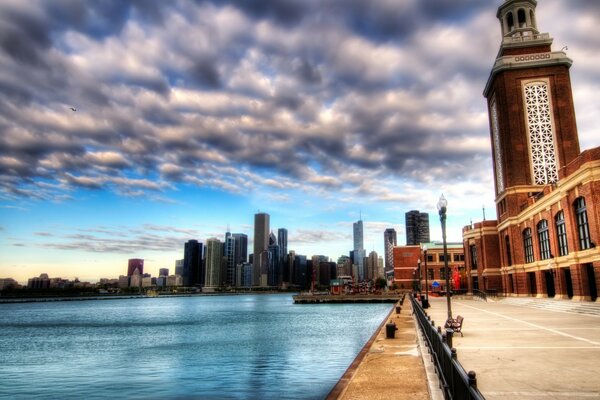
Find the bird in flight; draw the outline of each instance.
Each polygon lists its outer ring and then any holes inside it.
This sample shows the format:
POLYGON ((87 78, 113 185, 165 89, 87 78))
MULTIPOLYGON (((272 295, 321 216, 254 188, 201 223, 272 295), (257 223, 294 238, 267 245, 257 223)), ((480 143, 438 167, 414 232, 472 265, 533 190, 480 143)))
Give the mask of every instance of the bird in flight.
POLYGON ((73 107, 70 107, 70 111, 71 110, 74 112, 78 111, 73 107))

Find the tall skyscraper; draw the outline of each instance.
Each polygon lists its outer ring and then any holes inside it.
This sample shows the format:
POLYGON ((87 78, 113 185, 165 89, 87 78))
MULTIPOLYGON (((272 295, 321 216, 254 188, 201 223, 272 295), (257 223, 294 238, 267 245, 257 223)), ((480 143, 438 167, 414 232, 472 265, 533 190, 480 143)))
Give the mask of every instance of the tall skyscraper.
POLYGON ((353 250, 363 250, 364 248, 363 231, 363 222, 361 218, 360 220, 354 223, 353 226, 353 246, 354 244, 353 250))
POLYGON ((184 286, 204 285, 204 281, 202 260, 203 258, 203 244, 195 240, 190 240, 184 244, 184 258, 182 278, 184 286))
POLYGON ((422 213, 417 210, 413 210, 405 213, 406 239, 406 245, 418 245, 421 243, 426 243, 430 242, 429 221, 428 213, 422 213))
POLYGON ((272 231, 269 236, 269 245, 268 249, 269 253, 268 280, 268 286, 281 286, 281 273, 280 252, 280 248, 278 244, 277 239, 272 231))
POLYGON ((248 235, 241 233, 234 233, 232 235, 235 241, 234 247, 235 247, 234 251, 235 257, 235 263, 236 265, 244 263, 248 261, 248 235))
POLYGON ((175 275, 183 276, 183 270, 184 260, 182 259, 175 261, 175 275))
POLYGON ((270 227, 270 216, 266 213, 256 213, 254 221, 254 231, 253 274, 253 285, 256 286, 266 287, 268 284, 268 270, 269 262, 268 251, 270 227))
POLYGON ((353 263, 357 266, 358 276, 354 278, 361 280, 366 280, 366 273, 364 259, 366 255, 366 252, 364 248, 363 225, 362 219, 358 219, 360 220, 353 224, 353 242, 354 246, 353 253, 353 263))
POLYGON ((211 238, 207 240, 206 261, 206 270, 205 287, 210 288, 215 288, 221 286, 223 279, 221 272, 221 266, 223 259, 223 246, 220 240, 216 238, 211 238))
POLYGON ((226 285, 230 286, 234 286, 235 282, 235 269, 236 265, 235 252, 235 239, 230 232, 226 232, 223 253, 223 255, 226 259, 226 272, 225 281, 226 285))
POLYGON ((283 228, 278 228, 277 242, 279 246, 280 255, 279 256, 281 265, 284 265, 285 262, 288 254, 288 233, 287 229, 283 228))
POLYGON ((393 258, 393 247, 397 245, 397 235, 396 231, 392 228, 387 228, 384 232, 384 248, 385 268, 385 272, 393 271, 394 267, 393 258))
POLYGON ((139 274, 143 274, 144 266, 144 260, 142 259, 129 259, 128 262, 128 269, 127 276, 132 276, 136 270, 136 268, 139 273, 139 274))

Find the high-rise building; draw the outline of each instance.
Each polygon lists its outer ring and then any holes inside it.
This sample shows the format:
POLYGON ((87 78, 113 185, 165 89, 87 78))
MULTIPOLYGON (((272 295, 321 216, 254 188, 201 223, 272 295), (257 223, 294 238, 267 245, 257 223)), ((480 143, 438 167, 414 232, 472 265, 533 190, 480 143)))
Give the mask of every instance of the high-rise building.
POLYGON ((165 277, 169 275, 169 269, 167 268, 160 268, 159 271, 159 276, 165 276, 165 277))
POLYGON ((202 264, 203 256, 203 244, 195 240, 190 240, 184 244, 184 255, 183 272, 182 274, 184 286, 191 286, 198 285, 202 286, 205 284, 204 279, 203 262, 202 264))
POLYGON ((244 263, 248 261, 248 235, 241 233, 235 233, 232 235, 235 241, 234 243, 235 265, 239 264, 244 263))
POLYGON ((353 250, 363 250, 364 248, 363 226, 363 222, 361 218, 360 220, 354 223, 353 226, 353 250))
POLYGON ((600 281, 600 247, 596 245, 600 239, 599 203, 600 193, 600 146, 580 152, 569 70, 573 62, 563 50, 552 51, 552 39, 549 34, 539 32, 535 0, 505 0, 497 11, 502 36, 500 47, 484 90, 488 110, 496 201, 497 221, 484 221, 464 227, 463 232, 468 290, 501 291, 507 296, 548 297, 597 301, 600 281))
POLYGON ((268 245, 269 247, 270 217, 268 213, 256 213, 254 220, 254 231, 253 274, 253 285, 264 287, 268 286, 268 276, 269 256, 268 245))
POLYGON ((367 269, 366 279, 369 280, 374 280, 378 278, 378 262, 379 258, 377 253, 375 251, 371 251, 368 256, 367 259, 367 266, 366 271, 367 269))
POLYGON ((212 288, 220 287, 223 282, 222 270, 223 254, 223 244, 218 238, 209 238, 206 243, 206 270, 205 287, 212 288))
POLYGON ((236 265, 235 252, 235 239, 230 232, 226 232, 225 239, 223 246, 223 255, 225 258, 225 264, 226 262, 225 270, 226 274, 225 279, 225 284, 229 286, 234 286, 235 282, 235 269, 236 265))
POLYGON ((182 259, 175 261, 175 275, 182 276, 183 276, 183 270, 184 260, 182 259))
POLYGON ((279 261, 282 266, 286 264, 286 260, 288 255, 288 233, 287 229, 283 228, 278 228, 277 242, 279 246, 279 261))
POLYGON ((129 259, 128 262, 128 269, 127 276, 132 276, 136 270, 140 273, 138 274, 143 274, 144 264, 144 260, 142 259, 129 259))
POLYGON ((385 272, 393 271, 394 267, 393 260, 393 247, 397 245, 397 234, 394 228, 387 228, 384 232, 384 246, 385 268, 385 272))
POLYGON ((418 245, 422 243, 427 243, 430 241, 429 220, 428 213, 423 213, 417 210, 413 210, 406 213, 405 216, 406 238, 407 246, 414 245, 418 245))
POLYGON ((278 244, 277 239, 272 231, 269 236, 269 245, 268 250, 269 254, 268 275, 268 286, 281 286, 281 278, 280 248, 278 244))

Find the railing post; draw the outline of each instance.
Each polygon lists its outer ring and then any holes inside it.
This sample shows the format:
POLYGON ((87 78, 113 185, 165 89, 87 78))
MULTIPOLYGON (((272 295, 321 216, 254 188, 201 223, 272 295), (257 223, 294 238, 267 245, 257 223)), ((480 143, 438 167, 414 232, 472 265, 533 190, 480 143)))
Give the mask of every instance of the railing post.
POLYGON ((450 328, 447 328, 446 331, 446 338, 447 344, 449 348, 452 348, 453 336, 454 331, 450 328))
POLYGON ((469 371, 468 374, 469 382, 468 382, 470 387, 477 388, 477 384, 476 373, 473 371, 469 371))

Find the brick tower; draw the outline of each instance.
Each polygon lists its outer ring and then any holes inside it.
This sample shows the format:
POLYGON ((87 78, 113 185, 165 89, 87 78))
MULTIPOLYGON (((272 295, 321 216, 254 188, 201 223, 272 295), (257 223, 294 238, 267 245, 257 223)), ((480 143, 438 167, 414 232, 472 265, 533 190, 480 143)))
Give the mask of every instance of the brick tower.
POLYGON ((572 62, 563 51, 551 51, 552 38, 546 33, 539 33, 535 13, 537 0, 506 0, 498 9, 497 16, 501 23, 502 43, 484 92, 488 105, 494 166, 497 212, 499 223, 519 213, 530 197, 542 191, 544 186, 557 183, 559 170, 577 157, 580 153, 569 72, 572 62))

